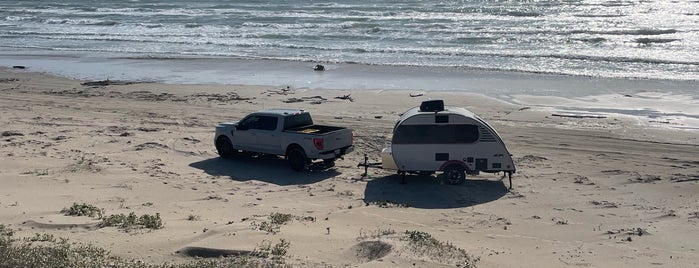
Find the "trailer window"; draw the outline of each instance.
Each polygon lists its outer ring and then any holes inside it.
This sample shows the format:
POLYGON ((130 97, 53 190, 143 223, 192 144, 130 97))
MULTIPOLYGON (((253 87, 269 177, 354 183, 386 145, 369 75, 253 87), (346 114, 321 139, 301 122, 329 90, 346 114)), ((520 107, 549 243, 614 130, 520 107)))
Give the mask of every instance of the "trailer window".
POLYGON ((399 125, 394 132, 392 144, 455 144, 472 143, 478 140, 479 136, 478 127, 475 125, 462 124, 458 125, 399 125))

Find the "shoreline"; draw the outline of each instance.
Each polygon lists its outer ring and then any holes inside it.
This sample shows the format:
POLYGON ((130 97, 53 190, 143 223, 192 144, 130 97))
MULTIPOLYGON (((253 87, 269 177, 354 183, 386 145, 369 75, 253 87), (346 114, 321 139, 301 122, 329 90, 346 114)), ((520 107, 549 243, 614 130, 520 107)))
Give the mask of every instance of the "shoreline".
POLYGON ((410 90, 320 90, 295 88, 290 94, 272 86, 180 85, 153 83, 116 84, 100 86, 82 85, 83 81, 36 73, 0 69, 0 121, 5 127, 0 144, 0 208, 0 223, 15 229, 17 237, 30 237, 35 233, 45 233, 99 246, 121 257, 155 263, 189 261, 195 259, 175 253, 195 248, 216 252, 251 250, 265 241, 276 243, 283 239, 290 242, 286 259, 292 266, 375 267, 450 267, 460 260, 452 255, 430 255, 428 251, 416 251, 399 236, 405 232, 424 232, 479 259, 478 267, 642 267, 662 264, 678 267, 693 267, 699 263, 699 242, 687 235, 697 231, 699 207, 693 195, 699 190, 698 136, 694 132, 648 128, 635 124, 634 119, 557 117, 545 112, 472 93, 430 91, 419 97, 409 97, 410 90), (470 175, 466 184, 458 186, 441 185, 435 177, 410 176, 404 185, 400 177, 382 170, 370 170, 369 176, 362 177, 363 170, 357 167, 367 153, 372 162, 389 143, 397 115, 429 98, 444 98, 447 104, 467 107, 489 122, 503 138, 517 165, 513 190, 495 174, 470 175), (283 158, 248 157, 231 160, 219 159, 212 144, 214 125, 257 110, 280 106, 307 109, 319 123, 353 128, 356 150, 331 169, 292 173, 283 158), (72 228, 66 226, 94 226, 94 218, 65 216, 61 210, 75 203, 87 203, 104 209, 106 214, 159 214, 164 224, 163 229, 124 231, 114 227, 72 228), (274 213, 287 213, 300 218, 281 225, 275 234, 256 228, 274 213), (392 246, 379 259, 361 255, 363 242, 382 241, 392 246), (333 98, 351 93, 354 101, 333 98), (304 101, 286 103, 291 97, 304 101))
MULTIPOLYGON (((589 84, 598 83, 603 85, 590 88, 594 92, 601 92, 605 89, 614 90, 639 90, 644 91, 662 86, 671 89, 691 93, 692 86, 699 82, 699 78, 687 80, 682 80, 624 77, 610 77, 564 74, 553 72, 532 72, 512 70, 497 70, 451 66, 378 65, 355 63, 303 61, 271 59, 249 59, 236 57, 184 55, 160 56, 142 55, 131 53, 76 51, 57 51, 41 49, 29 49, 9 50, 3 47, 0 51, 0 56, 5 61, 4 66, 23 65, 21 60, 36 61, 35 71, 84 80, 116 79, 121 75, 124 80, 145 81, 137 76, 153 79, 145 82, 157 82, 169 84, 220 84, 306 87, 312 89, 408 89, 469 91, 485 89, 479 84, 473 88, 450 81, 437 83, 397 83, 392 86, 367 86, 380 77, 397 80, 417 75, 422 79, 427 78, 431 81, 438 78, 450 80, 462 77, 461 81, 484 80, 497 83, 501 80, 518 80, 525 81, 542 80, 542 83, 533 83, 511 90, 522 93, 550 93, 551 88, 558 89, 570 82, 589 84), (322 80, 313 81, 310 77, 328 72, 309 72, 317 64, 324 64, 326 71, 337 71, 342 73, 331 78, 339 78, 340 74, 352 77, 360 75, 368 75, 368 82, 362 83, 359 87, 334 85, 322 80), (294 85, 267 78, 263 72, 269 72, 275 75, 284 75, 301 76, 305 83, 294 85), (100 70, 91 70, 79 68, 81 72, 69 72, 56 68, 54 61, 61 61, 71 67, 94 64, 104 68, 100 70), (224 77, 223 71, 236 72, 248 72, 254 80, 239 80, 256 82, 235 83, 236 80, 224 77), (136 69, 143 66, 158 67, 146 73, 135 72, 129 68, 136 69), (191 72, 172 76, 158 76, 164 71, 183 71, 191 72), (550 83, 549 87, 535 91, 540 86, 550 83), (320 82, 317 85, 309 82, 320 82), (215 73, 207 73, 210 69, 215 73), (254 77, 256 73, 262 77, 254 77), (559 84, 551 82, 563 82, 559 84)), ((562 91, 556 93, 565 96, 586 96, 573 92, 562 91)), ((499 86, 495 86, 500 90, 506 90, 499 86)), ((291 78, 290 82, 297 81, 291 78)))
MULTIPOLYGON (((388 112, 381 108, 385 99, 393 101, 391 106, 410 107, 417 106, 421 100, 444 99, 450 105, 460 105, 480 114, 484 114, 505 124, 512 118, 518 118, 521 114, 546 119, 531 125, 559 128, 599 130, 636 139, 651 141, 655 139, 662 141, 692 144, 699 142, 699 115, 669 114, 649 109, 615 109, 610 107, 624 102, 627 106, 651 104, 665 108, 670 106, 699 114, 699 106, 690 105, 699 101, 687 96, 666 95, 649 92, 641 92, 636 95, 623 94, 612 94, 574 98, 530 95, 516 95, 500 98, 482 93, 454 90, 441 90, 437 91, 400 89, 335 89, 295 88, 289 87, 291 94, 280 94, 284 86, 224 84, 172 84, 146 81, 118 80, 78 80, 74 78, 39 72, 29 69, 15 69, 0 67, 0 75, 22 75, 28 78, 38 75, 45 76, 49 79, 57 78, 76 85, 83 82, 108 82, 107 87, 123 84, 119 90, 128 93, 137 93, 144 85, 148 85, 149 96, 153 98, 152 94, 171 95, 177 102, 181 97, 194 96, 201 93, 215 95, 214 100, 232 92, 254 100, 256 94, 279 95, 278 105, 262 108, 296 107, 314 107, 310 100, 315 97, 325 98, 324 102, 333 102, 332 98, 349 94, 354 97, 373 99, 379 97, 376 101, 371 101, 371 106, 378 113, 388 112), (302 94, 306 100, 298 103, 286 102, 302 94), (678 98, 685 101, 684 105, 672 100, 678 98), (410 98, 397 101, 406 96, 410 98)), ((89 96, 93 94, 104 97, 105 92, 78 90, 74 89, 56 93, 48 87, 43 93, 71 96, 89 96)), ((389 114, 399 114, 401 110, 392 110, 389 114)), ((124 96, 120 93, 109 98, 124 96)))
POLYGON ((118 80, 140 82, 152 82, 178 85, 216 85, 276 87, 288 87, 296 89, 352 91, 403 90, 418 94, 428 92, 461 92, 481 95, 516 105, 536 108, 552 114, 563 114, 575 116, 593 115, 599 117, 632 117, 641 124, 651 127, 675 129, 686 131, 699 131, 699 93, 695 91, 699 85, 699 81, 683 81, 594 77, 501 71, 469 70, 441 67, 380 66, 355 64, 325 64, 325 71, 319 72, 311 70, 316 63, 273 60, 257 60, 222 58, 133 58, 105 53, 90 57, 78 52, 47 52, 49 53, 2 54, 3 64, 7 69, 17 64, 28 68, 18 72, 39 72, 82 80, 118 80))

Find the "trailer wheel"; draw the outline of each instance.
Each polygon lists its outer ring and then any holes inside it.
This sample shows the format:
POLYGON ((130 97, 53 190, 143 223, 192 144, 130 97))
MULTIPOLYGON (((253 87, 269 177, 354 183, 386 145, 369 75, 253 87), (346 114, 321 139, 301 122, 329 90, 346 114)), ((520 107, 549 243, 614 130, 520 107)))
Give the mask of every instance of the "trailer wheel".
POLYGON ((231 142, 228 137, 224 136, 220 136, 220 137, 216 139, 215 146, 220 157, 223 158, 230 158, 234 155, 236 151, 233 147, 231 142))
POLYGON ((307 166, 308 160, 306 155, 302 148, 296 147, 292 147, 287 153, 287 159, 289 163, 292 170, 299 172, 304 170, 307 166))
POLYGON ((442 180, 447 184, 455 185, 459 185, 465 182, 465 172, 463 168, 459 166, 453 165, 449 166, 447 166, 444 170, 442 176, 442 180))

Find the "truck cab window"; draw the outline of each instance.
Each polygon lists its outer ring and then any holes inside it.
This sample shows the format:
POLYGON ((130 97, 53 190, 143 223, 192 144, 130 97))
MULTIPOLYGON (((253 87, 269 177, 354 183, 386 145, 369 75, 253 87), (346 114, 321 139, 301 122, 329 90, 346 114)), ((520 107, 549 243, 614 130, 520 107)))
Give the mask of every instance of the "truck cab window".
POLYGON ((255 129, 262 130, 275 130, 277 127, 278 118, 273 116, 264 116, 254 115, 256 116, 251 116, 244 119, 239 125, 245 130, 255 129))
POLYGON ((313 121, 309 113, 302 113, 298 114, 289 116, 285 119, 284 126, 284 130, 290 130, 302 127, 305 127, 313 125, 313 121))
POLYGON ((255 116, 249 116, 240 121, 238 124, 239 129, 244 130, 253 129, 259 119, 259 117, 255 116))
POLYGON ((278 119, 277 117, 269 116, 262 116, 258 122, 258 124, 257 129, 264 130, 275 130, 277 127, 278 119))

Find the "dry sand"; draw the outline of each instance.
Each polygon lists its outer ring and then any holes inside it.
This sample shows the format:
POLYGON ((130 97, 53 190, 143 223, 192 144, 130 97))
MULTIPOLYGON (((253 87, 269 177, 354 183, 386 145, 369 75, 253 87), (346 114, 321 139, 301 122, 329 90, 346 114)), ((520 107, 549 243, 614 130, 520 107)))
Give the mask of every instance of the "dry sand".
POLYGON ((625 118, 565 118, 532 108, 515 106, 477 95, 447 92, 425 92, 421 97, 410 97, 408 91, 293 90, 288 95, 279 94, 279 88, 223 85, 169 85, 154 83, 82 86, 80 81, 3 68, 0 72, 0 160, 0 222, 16 230, 18 236, 47 233, 102 247, 117 255, 153 263, 182 262, 191 258, 175 252, 198 247, 207 250, 252 250, 264 241, 289 240, 288 262, 297 266, 428 267, 454 265, 459 256, 412 250, 400 238, 405 231, 423 231, 480 259, 478 267, 699 267, 699 201, 699 133, 690 131, 652 129, 625 118), (491 122, 505 140, 518 165, 513 191, 498 175, 477 175, 461 186, 442 185, 434 178, 408 177, 406 185, 390 172, 371 170, 367 178, 357 166, 365 154, 377 162, 380 149, 388 145, 397 115, 427 99, 445 98, 447 104, 469 108, 491 122), (233 160, 219 159, 212 144, 215 125, 263 108, 298 107, 311 111, 317 122, 354 128, 356 151, 339 161, 333 169, 293 173, 282 158, 250 157, 233 160), (160 214, 166 226, 162 229, 125 232, 112 227, 98 228, 93 218, 64 216, 60 211, 77 201, 104 208, 106 213, 160 214), (275 235, 254 228, 272 213, 287 213, 300 217, 282 226, 275 235), (392 248, 368 254, 362 249, 380 239, 392 248), (333 98, 351 93, 354 102, 333 98), (294 97, 304 102, 284 103, 294 97))

